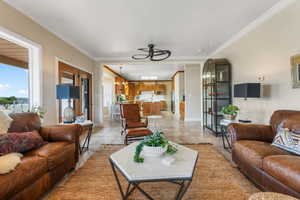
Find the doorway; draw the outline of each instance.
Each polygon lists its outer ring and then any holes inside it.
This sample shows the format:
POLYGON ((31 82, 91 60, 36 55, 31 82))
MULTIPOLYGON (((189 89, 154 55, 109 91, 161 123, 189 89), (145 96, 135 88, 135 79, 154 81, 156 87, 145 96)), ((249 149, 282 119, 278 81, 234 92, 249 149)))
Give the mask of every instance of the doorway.
MULTIPOLYGON (((81 70, 63 62, 59 61, 58 63, 59 83, 60 84, 69 84, 80 87, 80 99, 71 100, 71 106, 73 107, 76 116, 80 116, 84 115, 85 119, 90 120, 92 120, 92 74, 89 73, 81 70)), ((68 100, 59 100, 59 122, 62 122, 63 115, 63 111, 68 105, 68 100)))

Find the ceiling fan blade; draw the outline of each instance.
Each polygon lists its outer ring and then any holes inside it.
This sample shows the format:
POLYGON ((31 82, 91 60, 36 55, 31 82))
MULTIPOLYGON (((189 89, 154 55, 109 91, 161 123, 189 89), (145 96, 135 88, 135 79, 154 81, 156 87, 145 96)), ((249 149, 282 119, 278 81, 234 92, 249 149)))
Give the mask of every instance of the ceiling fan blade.
POLYGON ((149 53, 148 55, 144 54, 135 54, 137 55, 133 55, 132 58, 136 60, 141 60, 149 58, 150 57, 149 53))
POLYGON ((164 50, 157 52, 153 55, 154 56, 149 59, 152 61, 161 61, 166 59, 170 57, 171 56, 171 52, 168 50, 164 50))
POLYGON ((149 52, 149 48, 140 48, 137 50, 141 51, 149 53, 147 52, 149 52))

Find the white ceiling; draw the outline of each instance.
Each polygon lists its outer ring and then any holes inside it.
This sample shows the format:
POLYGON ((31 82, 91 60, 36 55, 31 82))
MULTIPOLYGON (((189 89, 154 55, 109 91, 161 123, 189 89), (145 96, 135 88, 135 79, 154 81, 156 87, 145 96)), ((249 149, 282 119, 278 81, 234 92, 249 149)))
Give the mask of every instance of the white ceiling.
POLYGON ((207 56, 249 24, 281 0, 100 0, 61 0, 57 1, 51 0, 3 0, 19 10, 58 36, 79 49, 86 54, 93 58, 106 59, 116 59, 125 58, 130 59, 131 55, 137 53, 136 48, 144 47, 150 42, 158 45, 158 48, 171 49, 173 58, 198 58, 207 56))
POLYGON ((121 74, 124 77, 128 80, 141 80, 141 76, 157 76, 157 80, 171 80, 171 77, 178 71, 184 70, 184 66, 173 64, 123 64, 121 65, 108 65, 109 68, 120 74, 120 67, 122 67, 121 74))

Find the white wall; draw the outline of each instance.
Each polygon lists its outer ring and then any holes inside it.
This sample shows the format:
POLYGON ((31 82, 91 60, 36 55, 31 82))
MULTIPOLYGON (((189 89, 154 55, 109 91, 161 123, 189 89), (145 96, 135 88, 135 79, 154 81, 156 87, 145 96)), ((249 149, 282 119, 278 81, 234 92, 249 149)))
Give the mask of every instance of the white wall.
POLYGON ((201 93, 201 65, 199 64, 186 64, 185 67, 185 121, 201 121, 202 114, 201 112, 202 108, 201 93))
MULTIPOLYGON (((94 74, 94 84, 95 93, 99 93, 98 88, 99 77, 95 69, 96 64, 93 60, 65 42, 36 23, 26 16, 2 1, 0 1, 0 26, 42 46, 42 52, 43 56, 42 61, 42 77, 43 87, 42 85, 43 100, 42 105, 47 111, 44 122, 47 124, 56 124, 58 121, 57 116, 58 108, 57 110, 56 89, 55 90, 58 77, 56 57, 66 61, 72 65, 77 66, 86 71, 94 74)), ((99 119, 99 112, 97 109, 98 99, 94 96, 94 114, 95 119, 99 119)))
POLYGON ((249 117, 254 123, 268 123, 272 112, 278 109, 289 109, 300 110, 300 89, 292 89, 291 78, 291 72, 290 57, 296 54, 300 54, 300 22, 299 18, 300 4, 300 0, 296 2, 277 14, 237 41, 217 54, 217 57, 225 57, 231 61, 233 68, 233 83, 258 82, 258 77, 263 75, 266 79, 262 82, 265 86, 265 97, 258 99, 249 99, 246 101, 239 99, 234 99, 234 104, 241 106, 241 114, 240 118, 249 117))

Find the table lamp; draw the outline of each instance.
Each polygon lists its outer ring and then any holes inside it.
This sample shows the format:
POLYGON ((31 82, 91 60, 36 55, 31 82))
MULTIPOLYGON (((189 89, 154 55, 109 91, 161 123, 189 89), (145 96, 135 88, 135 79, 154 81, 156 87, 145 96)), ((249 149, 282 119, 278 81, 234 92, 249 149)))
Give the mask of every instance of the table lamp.
POLYGON ((75 114, 73 109, 71 106, 71 99, 79 99, 80 97, 80 90, 78 86, 74 86, 70 84, 60 84, 62 85, 57 85, 56 88, 57 99, 63 100, 61 99, 67 99, 68 101, 68 107, 65 108, 63 114, 64 123, 72 123, 74 122, 75 114))

